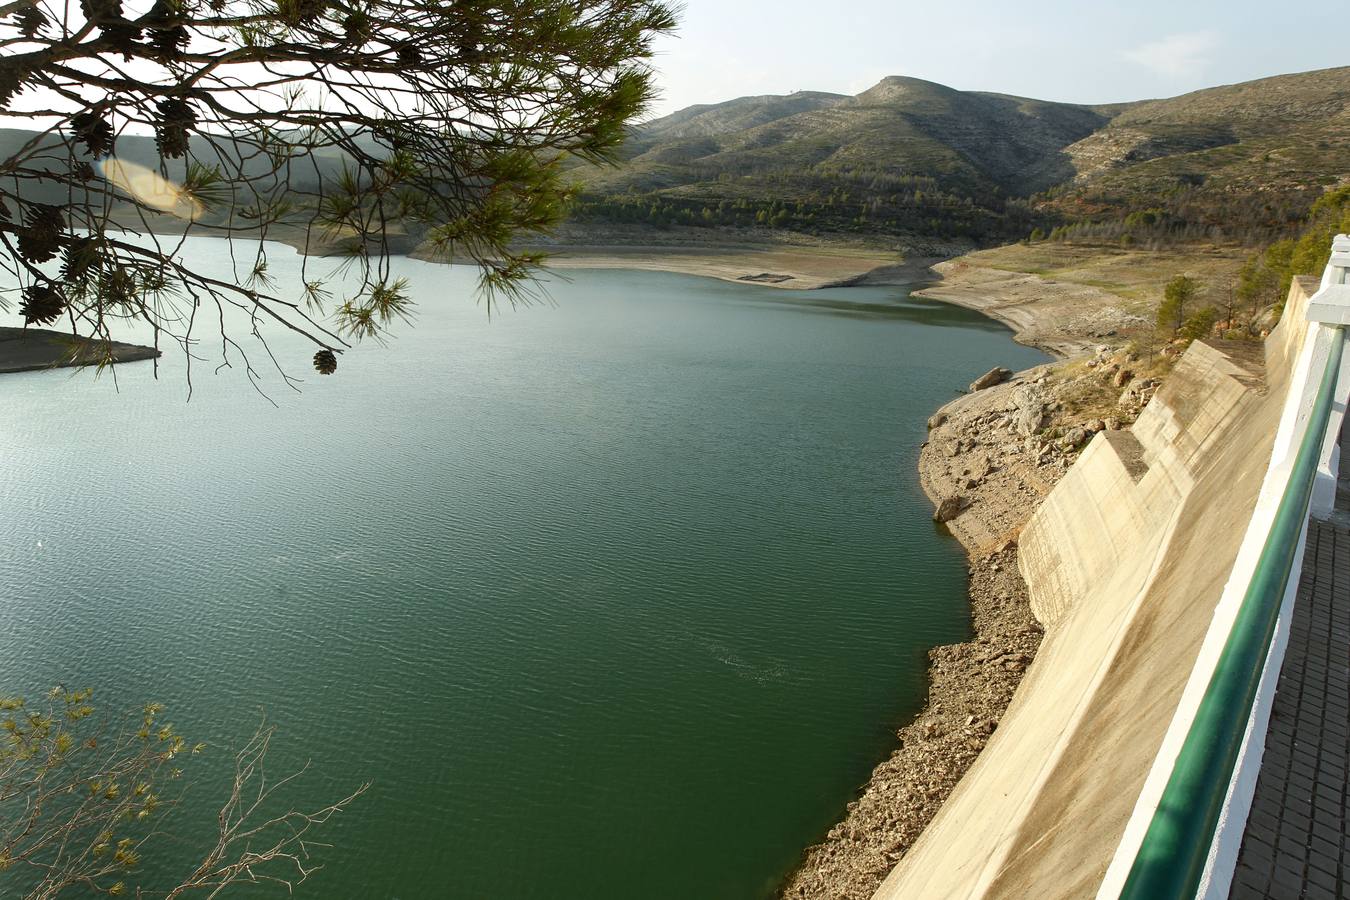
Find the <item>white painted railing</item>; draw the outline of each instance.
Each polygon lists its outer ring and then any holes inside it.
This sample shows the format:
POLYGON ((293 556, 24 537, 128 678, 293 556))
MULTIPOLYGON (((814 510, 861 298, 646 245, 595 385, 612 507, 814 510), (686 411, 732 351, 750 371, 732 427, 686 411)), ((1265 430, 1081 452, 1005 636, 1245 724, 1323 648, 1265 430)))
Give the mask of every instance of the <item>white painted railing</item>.
POLYGON ((1260 766, 1275 688, 1284 657, 1307 531, 1307 515, 1327 515, 1334 506, 1339 456, 1338 440, 1350 391, 1350 353, 1344 353, 1345 326, 1350 324, 1350 236, 1337 236, 1330 264, 1307 308, 1308 328, 1299 353, 1266 475, 1244 539, 1183 695, 1098 893, 1099 900, 1227 900, 1260 766))

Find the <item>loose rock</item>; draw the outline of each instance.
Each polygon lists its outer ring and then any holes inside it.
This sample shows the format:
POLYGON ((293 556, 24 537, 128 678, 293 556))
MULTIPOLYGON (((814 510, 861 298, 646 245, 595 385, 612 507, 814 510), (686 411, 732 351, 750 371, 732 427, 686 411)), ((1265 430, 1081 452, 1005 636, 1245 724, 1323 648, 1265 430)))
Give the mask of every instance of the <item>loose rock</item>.
POLYGON ((1007 380, 1013 374, 1011 370, 1003 367, 995 367, 977 379, 969 385, 969 391, 973 393, 999 384, 1007 380))
POLYGON ((933 516, 934 520, 941 523, 947 522, 959 515, 965 508, 968 502, 964 497, 957 495, 945 499, 940 503, 933 516))

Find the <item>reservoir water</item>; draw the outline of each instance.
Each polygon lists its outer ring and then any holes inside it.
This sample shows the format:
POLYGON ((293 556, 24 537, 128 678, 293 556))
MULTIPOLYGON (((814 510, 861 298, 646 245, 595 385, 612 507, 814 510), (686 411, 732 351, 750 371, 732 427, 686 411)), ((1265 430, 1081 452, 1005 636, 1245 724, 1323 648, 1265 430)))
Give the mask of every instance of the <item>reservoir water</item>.
MULTIPOLYGON (((913 471, 927 416, 991 365, 1026 366, 1045 360, 984 317, 882 287, 796 292, 650 272, 577 271, 547 284, 554 303, 493 315, 474 303, 472 271, 399 259, 419 303, 416 327, 346 354, 331 379, 309 369, 313 347, 274 331, 271 347, 305 383, 292 393, 252 354, 276 408, 250 389, 240 366, 212 375, 220 344, 205 327, 187 403, 183 353, 169 347, 155 381, 150 363, 130 363, 99 379, 62 370, 0 377, 0 694, 39 694, 55 683, 91 687, 108 711, 160 700, 184 733, 211 746, 185 766, 192 788, 144 869, 150 882, 190 867, 211 827, 231 754, 264 714, 280 728, 271 759, 277 774, 312 762, 292 800, 319 805, 368 780, 373 787, 323 838, 325 867, 298 896, 322 898, 549 898, 555 900, 765 897, 838 816, 924 697, 925 649, 967 636, 964 556, 933 523, 913 471)), ((194 239, 186 249, 197 264, 232 278, 223 243, 194 239)), ((281 287, 298 285, 298 258, 277 247, 270 268, 281 287)))

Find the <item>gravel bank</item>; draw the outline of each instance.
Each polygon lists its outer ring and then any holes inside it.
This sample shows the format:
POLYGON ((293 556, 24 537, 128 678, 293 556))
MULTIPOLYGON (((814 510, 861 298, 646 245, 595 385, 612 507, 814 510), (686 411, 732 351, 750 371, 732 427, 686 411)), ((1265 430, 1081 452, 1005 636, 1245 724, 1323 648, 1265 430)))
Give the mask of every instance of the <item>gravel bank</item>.
POLYGON ((900 747, 875 769, 862 795, 848 806, 847 818, 832 829, 822 843, 809 849, 803 863, 782 891, 785 898, 869 898, 901 856, 912 845, 993 733, 1040 644, 1043 631, 1031 614, 1024 584, 1017 571, 1015 546, 983 557, 971 565, 970 599, 975 636, 969 642, 937 647, 929 652, 930 687, 925 711, 898 732, 900 747))

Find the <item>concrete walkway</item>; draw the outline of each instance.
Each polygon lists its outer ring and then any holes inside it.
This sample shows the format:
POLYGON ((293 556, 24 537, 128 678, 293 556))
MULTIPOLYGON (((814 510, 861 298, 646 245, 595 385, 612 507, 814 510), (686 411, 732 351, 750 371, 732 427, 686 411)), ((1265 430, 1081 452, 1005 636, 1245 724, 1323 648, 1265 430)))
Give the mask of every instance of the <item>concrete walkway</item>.
MULTIPOLYGON (((1343 508, 1328 521, 1312 520, 1286 657, 1279 679, 1261 770, 1230 895, 1231 900, 1339 900, 1350 897, 1350 794, 1346 791, 1350 764, 1350 519, 1343 508)), ((1343 437, 1342 486, 1349 484, 1350 446, 1343 437)), ((1347 499, 1338 491, 1338 508, 1347 499)))

